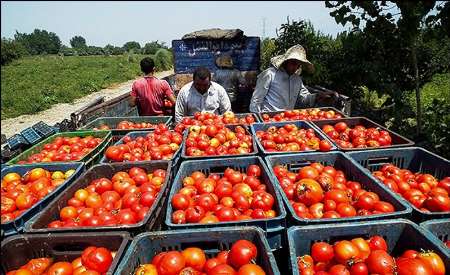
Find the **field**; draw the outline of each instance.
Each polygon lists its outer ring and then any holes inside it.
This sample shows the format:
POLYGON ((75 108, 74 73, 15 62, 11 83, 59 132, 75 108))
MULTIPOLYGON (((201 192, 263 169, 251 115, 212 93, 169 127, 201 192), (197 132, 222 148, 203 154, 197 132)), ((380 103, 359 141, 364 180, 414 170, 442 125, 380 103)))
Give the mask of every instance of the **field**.
POLYGON ((14 61, 9 65, 1 67, 1 119, 16 117, 25 114, 32 114, 47 109, 56 103, 69 103, 76 99, 109 86, 132 79, 140 74, 139 62, 143 55, 123 55, 119 56, 68 56, 64 57, 56 56, 36 56, 24 58, 14 61))

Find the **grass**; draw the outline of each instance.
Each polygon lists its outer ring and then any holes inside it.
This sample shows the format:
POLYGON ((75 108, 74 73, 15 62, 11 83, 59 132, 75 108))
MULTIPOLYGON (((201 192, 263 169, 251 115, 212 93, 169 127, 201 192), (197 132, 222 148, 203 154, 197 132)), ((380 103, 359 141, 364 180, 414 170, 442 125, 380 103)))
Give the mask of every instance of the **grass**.
POLYGON ((126 81, 134 78, 140 74, 139 62, 143 55, 133 55, 109 56, 68 56, 64 57, 54 56, 36 56, 23 58, 1 67, 1 115, 2 119, 15 117, 26 114, 31 114, 48 109, 55 104, 72 102, 76 99, 110 86, 114 84, 126 81))
MULTIPOLYGON (((426 83, 422 88, 421 93, 421 102, 424 110, 427 107, 431 106, 432 101, 436 98, 440 98, 445 99, 448 103, 450 100, 450 73, 444 73, 442 74, 435 74, 430 82, 426 83)), ((416 103, 415 92, 411 91, 409 94, 408 99, 412 107, 416 110, 416 103)))

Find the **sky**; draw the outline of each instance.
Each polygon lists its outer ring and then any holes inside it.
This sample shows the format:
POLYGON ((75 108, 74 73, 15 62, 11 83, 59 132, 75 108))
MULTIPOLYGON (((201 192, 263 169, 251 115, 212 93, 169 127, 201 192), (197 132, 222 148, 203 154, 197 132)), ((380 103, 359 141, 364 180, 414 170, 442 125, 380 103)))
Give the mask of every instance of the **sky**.
POLYGON ((138 41, 142 47, 145 43, 157 40, 166 42, 169 47, 172 40, 179 39, 185 34, 193 31, 210 28, 239 28, 248 36, 263 36, 263 21, 265 21, 265 37, 276 37, 276 30, 281 24, 286 22, 287 16, 294 20, 302 19, 311 21, 316 29, 326 34, 334 35, 349 28, 337 24, 329 14, 330 10, 325 7, 325 3, 320 1, 293 2, 287 1, 254 2, 246 1, 215 1, 165 2, 161 1, 133 2, 114 1, 110 2, 89 2, 85 1, 59 2, 29 2, 25 1, 17 2, 1 1, 1 37, 13 38, 15 31, 30 33, 36 28, 43 29, 56 33, 65 45, 69 45, 70 38, 76 35, 82 35, 86 40, 88 45, 99 46, 103 47, 107 44, 120 46, 129 41, 138 41))

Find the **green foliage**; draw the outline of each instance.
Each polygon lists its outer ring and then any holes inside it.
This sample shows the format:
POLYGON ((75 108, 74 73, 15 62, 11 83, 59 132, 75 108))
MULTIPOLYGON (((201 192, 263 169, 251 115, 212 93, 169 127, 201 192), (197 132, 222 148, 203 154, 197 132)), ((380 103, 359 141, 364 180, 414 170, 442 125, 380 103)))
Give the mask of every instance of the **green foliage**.
POLYGON ((70 39, 70 44, 72 47, 73 48, 82 48, 87 46, 86 43, 86 39, 81 36, 75 36, 70 39))
POLYGON ((426 138, 427 143, 426 144, 429 148, 439 153, 438 154, 448 159, 450 158, 450 114, 448 110, 450 110, 450 101, 442 98, 435 98, 430 105, 425 108, 424 115, 424 131, 426 138))
POLYGON ((160 43, 157 41, 153 41, 149 43, 146 43, 144 47, 142 49, 142 54, 148 54, 152 55, 156 54, 157 51, 162 48, 163 49, 167 49, 167 47, 164 42, 160 43))
MULTIPOLYGON (((138 62, 127 62, 126 56, 67 56, 62 59, 56 56, 47 56, 43 57, 26 57, 15 61, 1 68, 1 118, 10 118, 25 114, 32 114, 47 109, 56 103, 69 103, 78 98, 107 87, 115 83, 119 83, 136 77, 141 74, 138 62)), ((136 60, 140 60, 144 56, 141 56, 136 60)))
POLYGON ((261 46, 261 60, 260 58, 261 66, 261 71, 267 69, 270 65, 270 60, 275 54, 276 50, 275 39, 270 38, 266 38, 262 41, 261 46))
POLYGON ((14 40, 2 38, 1 43, 1 65, 4 65, 9 63, 16 59, 17 59, 27 54, 27 52, 24 46, 20 43, 14 40))
POLYGON ((60 49, 62 44, 60 39, 55 33, 44 30, 35 29, 34 32, 29 34, 16 32, 14 36, 15 40, 23 45, 31 55, 46 54, 57 54, 60 49))
POLYGON ((135 50, 139 50, 141 47, 139 43, 135 41, 129 41, 131 42, 127 42, 123 45, 123 49, 126 51, 129 51, 133 49, 135 50))
POLYGON ((155 63, 156 70, 168 70, 172 68, 173 66, 173 60, 172 54, 169 50, 163 49, 159 49, 155 54, 153 58, 155 63))

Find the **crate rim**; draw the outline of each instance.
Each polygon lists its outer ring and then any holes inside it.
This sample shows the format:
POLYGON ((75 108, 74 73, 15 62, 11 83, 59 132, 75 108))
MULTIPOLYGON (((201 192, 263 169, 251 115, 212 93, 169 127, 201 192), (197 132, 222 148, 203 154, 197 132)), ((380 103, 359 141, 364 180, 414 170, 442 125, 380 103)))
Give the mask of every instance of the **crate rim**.
MULTIPOLYGON (((164 122, 165 125, 169 125, 172 121, 172 116, 132 116, 128 117, 124 116, 121 116, 117 117, 99 117, 91 121, 79 128, 79 130, 92 130, 94 129, 92 128, 87 128, 93 126, 93 124, 100 120, 105 119, 117 119, 132 120, 136 118, 141 118, 145 119, 154 118, 167 118, 167 122, 164 122)), ((109 129, 109 131, 120 134, 126 133, 137 130, 138 131, 153 130, 154 128, 129 129, 123 129, 111 128, 113 129, 109 129)), ((93 130, 95 131, 102 131, 100 130, 93 130)))
MULTIPOLYGON (((303 108, 295 109, 292 110, 304 110, 319 109, 321 110, 326 109, 330 109, 338 113, 344 117, 342 118, 348 118, 349 116, 343 113, 343 112, 332 106, 324 106, 320 107, 303 108)), ((263 118, 262 120, 262 115, 265 114, 273 115, 276 114, 281 113, 287 111, 285 110, 281 111, 276 111, 260 112, 256 112, 253 114, 257 114, 258 118, 261 121, 259 122, 264 122, 263 118)), ((286 120, 289 121, 321 121, 322 119, 318 120, 286 120)), ((266 122, 264 123, 274 122, 276 121, 268 121, 270 122, 266 122)))

